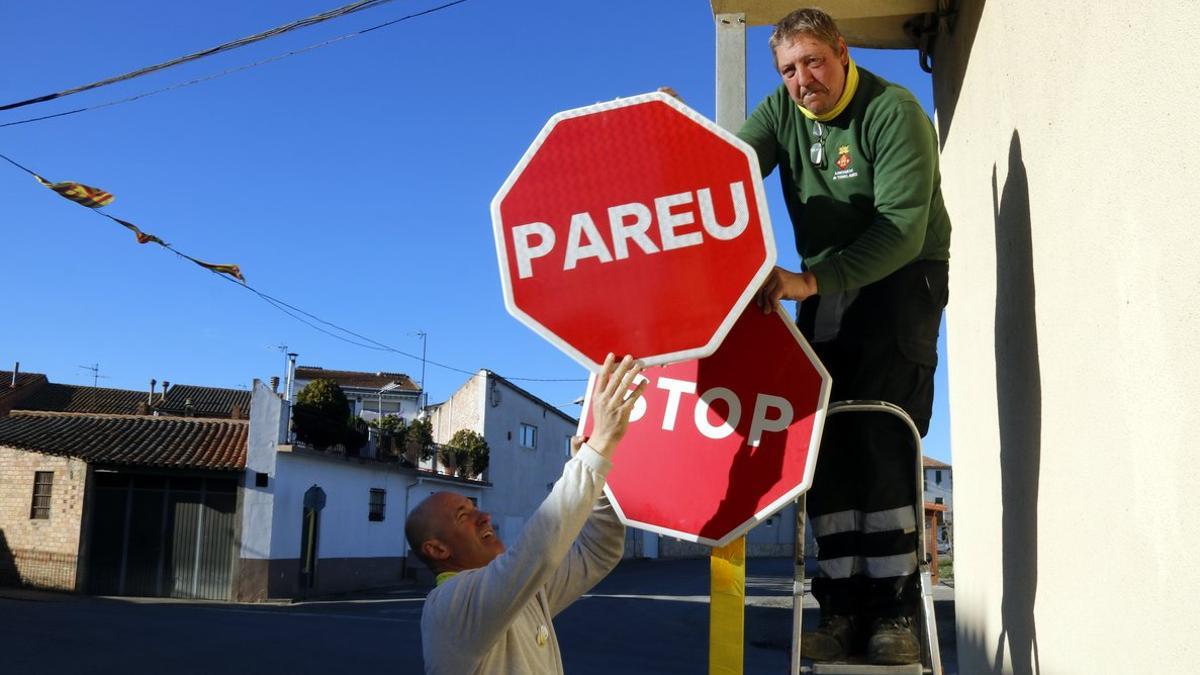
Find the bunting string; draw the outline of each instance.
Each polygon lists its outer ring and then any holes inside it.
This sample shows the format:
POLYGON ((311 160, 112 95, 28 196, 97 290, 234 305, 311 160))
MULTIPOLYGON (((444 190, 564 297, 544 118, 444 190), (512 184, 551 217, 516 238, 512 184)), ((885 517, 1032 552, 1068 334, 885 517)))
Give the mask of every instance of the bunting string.
POLYGON ((229 276, 244 284, 245 279, 238 265, 209 263, 181 252, 155 235, 146 233, 133 223, 108 214, 100 209, 111 204, 115 199, 114 195, 102 189, 72 181, 51 182, 19 163, 0 153, 0 157, 29 174, 42 185, 73 202, 90 209, 97 214, 107 218, 133 232, 139 244, 154 243, 208 270, 229 276))
MULTIPOLYGON (((389 352, 425 362, 432 366, 468 375, 474 375, 478 370, 464 369, 419 356, 330 322, 300 308, 270 295, 248 284, 238 265, 209 263, 186 254, 154 235, 146 233, 133 223, 113 216, 100 209, 114 201, 115 196, 101 189, 70 181, 51 183, 30 169, 1 153, 0 158, 34 177, 42 185, 101 216, 113 221, 132 232, 139 244, 153 243, 215 274, 220 278, 254 294, 262 300, 284 314, 326 335, 355 346, 382 352, 389 352)), ((533 382, 586 382, 588 378, 561 378, 504 376, 507 380, 533 382)))

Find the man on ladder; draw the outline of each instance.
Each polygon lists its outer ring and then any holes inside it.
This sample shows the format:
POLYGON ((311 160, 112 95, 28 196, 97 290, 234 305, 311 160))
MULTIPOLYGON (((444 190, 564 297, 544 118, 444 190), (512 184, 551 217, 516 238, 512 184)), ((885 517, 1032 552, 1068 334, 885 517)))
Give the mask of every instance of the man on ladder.
MULTIPOLYGON (((931 414, 938 328, 946 301, 950 222, 941 197, 937 136, 929 119, 912 93, 856 66, 834 21, 820 9, 800 9, 778 22, 769 41, 783 84, 758 105, 738 135, 756 149, 764 176, 777 167, 804 270, 798 273, 776 268, 756 298, 765 312, 784 299, 800 301, 798 323, 833 377, 832 400, 881 400, 901 406, 925 435, 931 414)), ((821 624, 802 639, 802 656, 818 661, 841 661, 862 649, 873 664, 910 664, 921 660, 914 620, 919 600, 916 491, 913 434, 902 420, 885 412, 830 416, 807 505, 817 540, 819 571, 812 590, 821 606, 821 624)))

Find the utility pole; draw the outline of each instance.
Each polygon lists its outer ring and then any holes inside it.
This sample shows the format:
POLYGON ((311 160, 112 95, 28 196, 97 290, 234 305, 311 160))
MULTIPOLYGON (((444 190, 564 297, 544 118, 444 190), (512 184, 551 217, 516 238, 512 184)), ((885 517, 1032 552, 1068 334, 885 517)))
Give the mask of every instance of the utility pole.
POLYGON ((286 382, 288 373, 288 346, 282 343, 274 346, 268 346, 268 349, 273 349, 279 351, 283 358, 283 367, 281 382, 286 382))
POLYGON ((425 382, 426 356, 427 338, 427 333, 423 331, 418 331, 417 336, 422 340, 422 367, 420 384, 421 386, 421 396, 420 409, 423 410, 427 404, 427 396, 425 382))

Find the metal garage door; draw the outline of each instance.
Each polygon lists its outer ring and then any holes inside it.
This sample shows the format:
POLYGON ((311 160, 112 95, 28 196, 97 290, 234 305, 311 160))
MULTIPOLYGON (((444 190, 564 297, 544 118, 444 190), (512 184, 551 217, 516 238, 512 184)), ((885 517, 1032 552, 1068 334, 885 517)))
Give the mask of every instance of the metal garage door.
POLYGON ((235 550, 236 480, 224 478, 130 474, 96 471, 91 518, 89 560, 89 591, 96 594, 218 599, 229 599, 235 550))

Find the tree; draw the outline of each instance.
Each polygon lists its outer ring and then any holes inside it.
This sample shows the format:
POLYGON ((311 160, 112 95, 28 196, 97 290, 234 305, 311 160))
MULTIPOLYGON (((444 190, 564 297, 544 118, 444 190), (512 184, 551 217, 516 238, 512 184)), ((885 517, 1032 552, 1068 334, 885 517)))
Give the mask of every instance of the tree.
POLYGON ((298 440, 318 448, 328 448, 338 444, 343 445, 348 453, 356 452, 366 441, 366 436, 361 426, 361 420, 350 415, 349 402, 344 393, 335 381, 325 379, 318 379, 311 382, 297 393, 293 409, 293 420, 298 440))
POLYGON ((425 419, 418 419, 408 425, 405 437, 404 449, 406 453, 412 453, 421 461, 427 461, 433 458, 434 448, 431 420, 425 419))
POLYGON ((457 475, 463 478, 471 478, 482 475, 489 465, 490 449, 484 437, 475 431, 460 428, 451 438, 446 448, 450 452, 457 475))
POLYGON ((404 459, 405 442, 407 431, 406 423, 402 417, 391 415, 387 415, 369 422, 370 426, 378 430, 379 434, 379 444, 381 458, 385 453, 390 458, 404 459))

